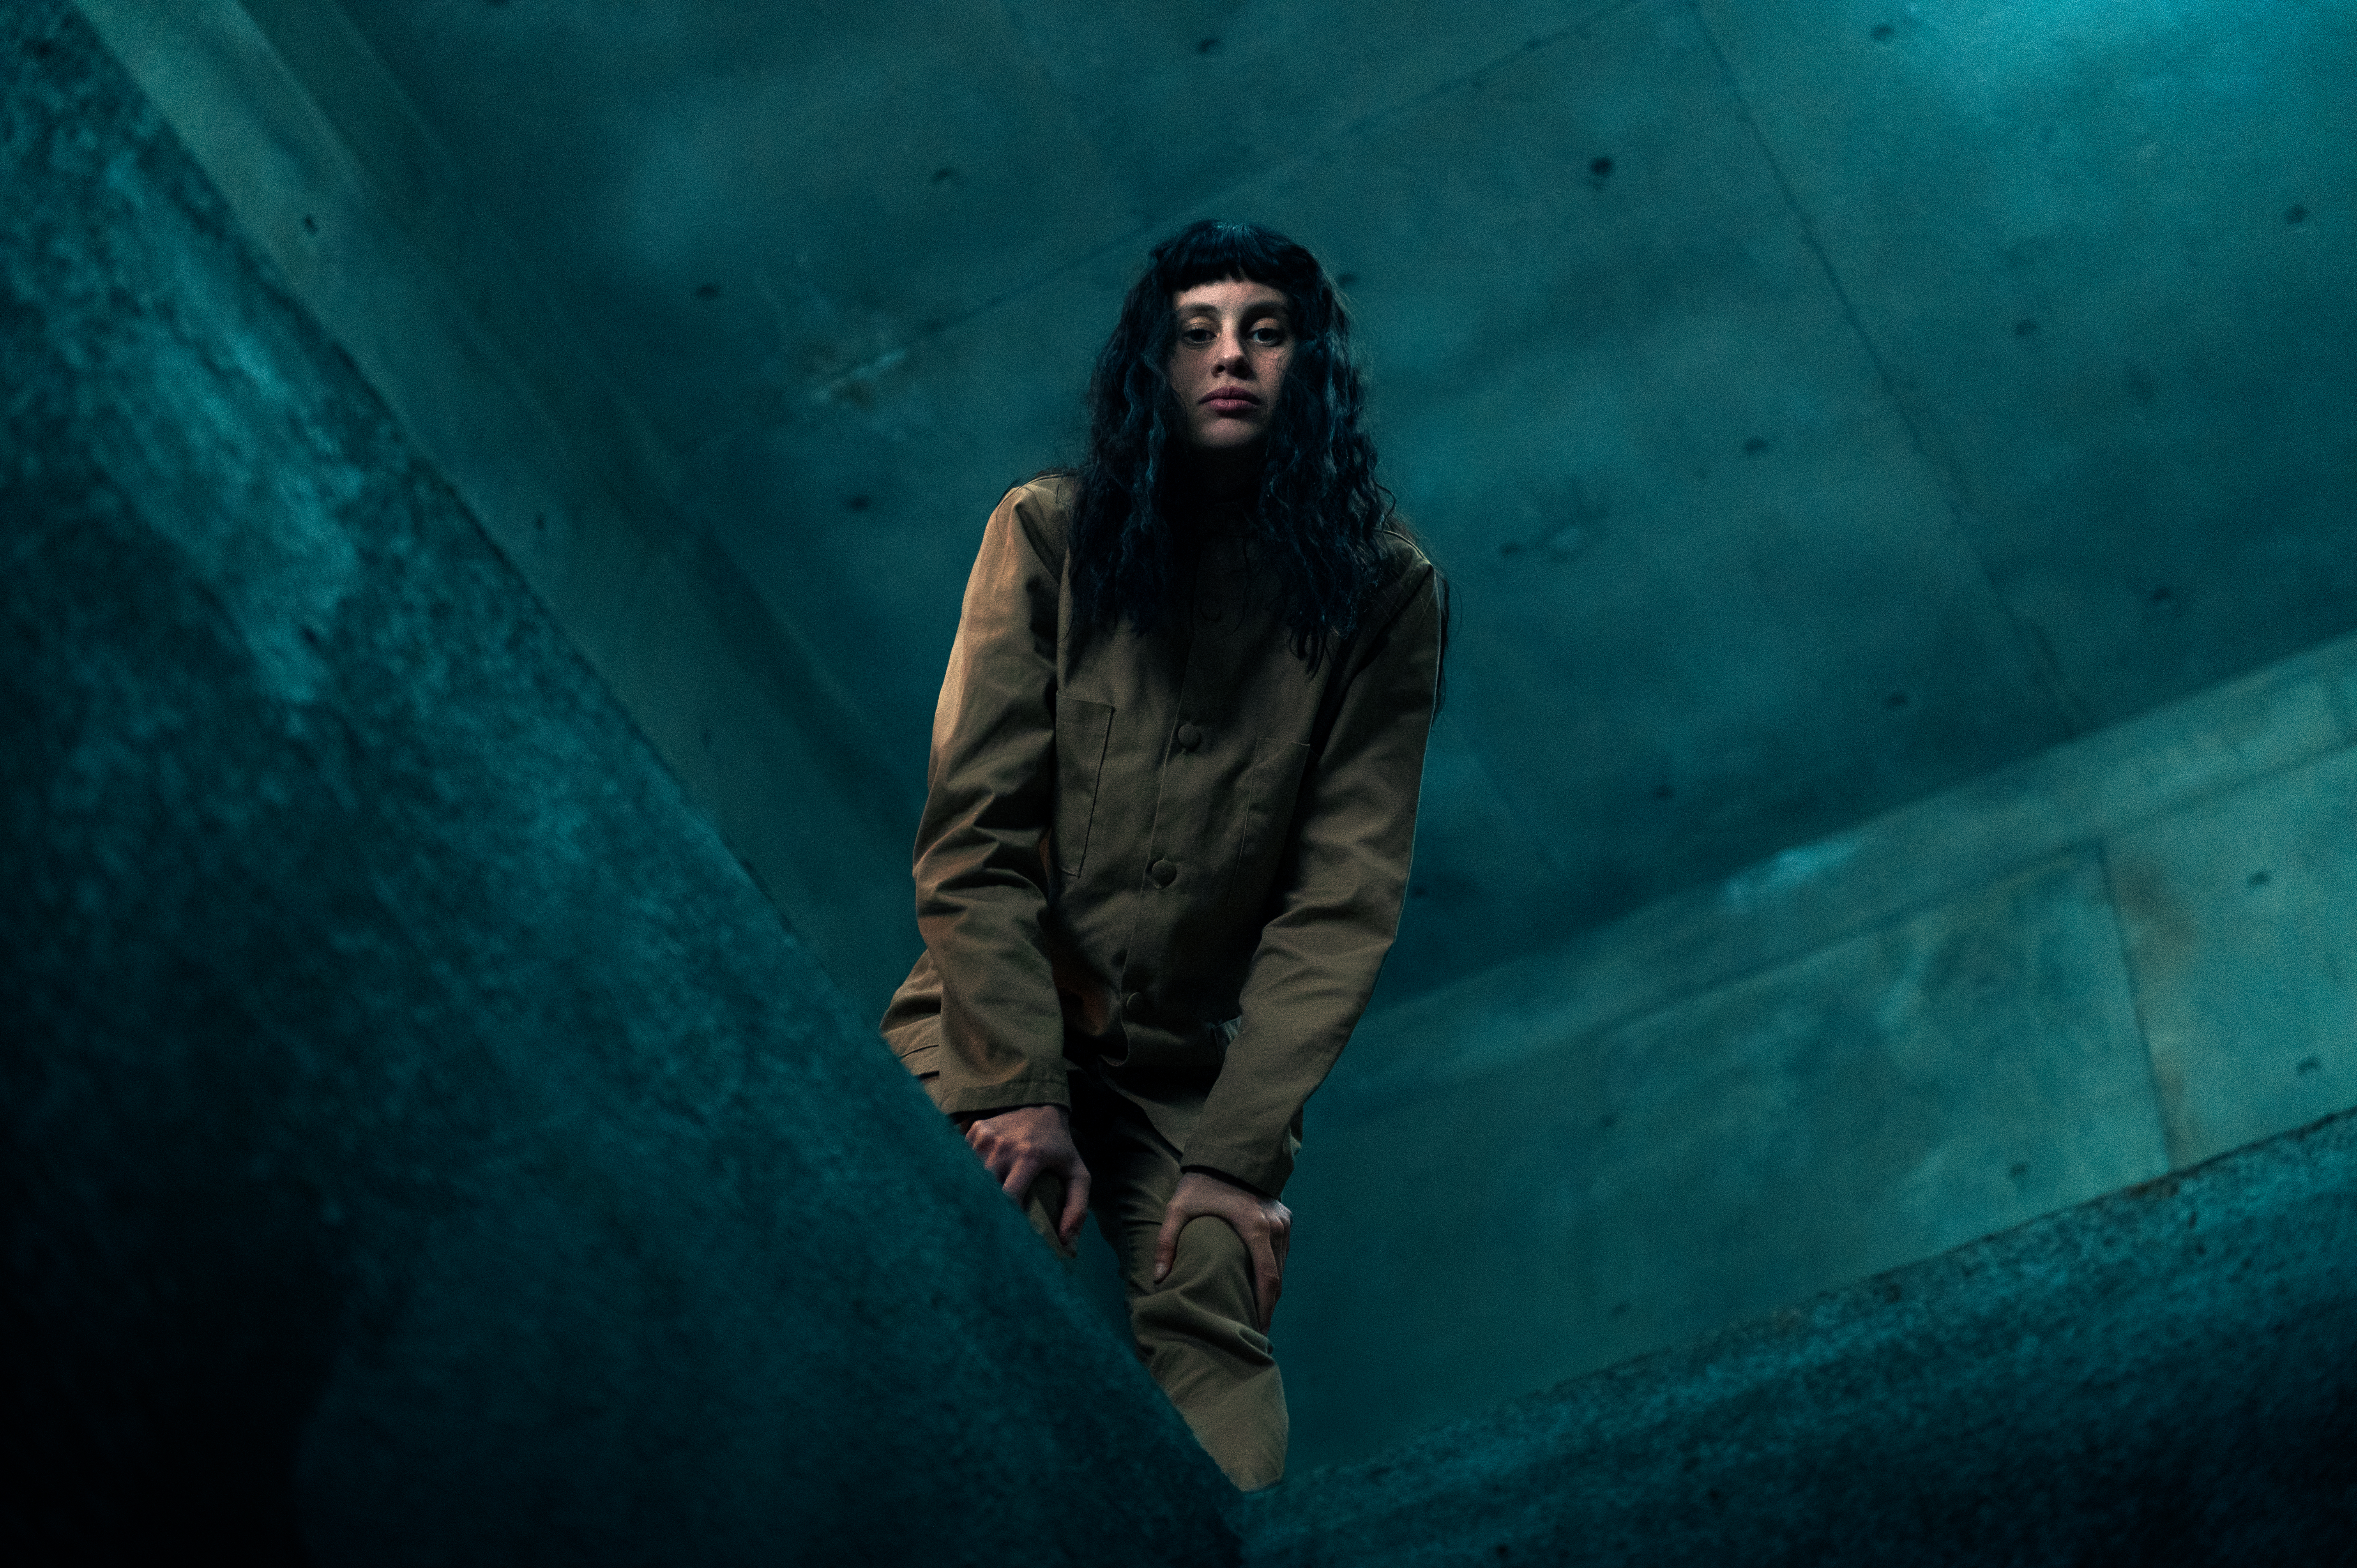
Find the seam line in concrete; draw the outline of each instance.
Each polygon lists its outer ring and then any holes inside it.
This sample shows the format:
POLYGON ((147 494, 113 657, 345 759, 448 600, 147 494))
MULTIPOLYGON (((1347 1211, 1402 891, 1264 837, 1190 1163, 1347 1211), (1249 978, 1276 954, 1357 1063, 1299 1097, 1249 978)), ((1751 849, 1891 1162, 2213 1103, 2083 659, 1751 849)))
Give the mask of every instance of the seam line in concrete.
POLYGON ((2093 847, 2104 875, 2106 900, 2120 953, 2139 1044, 2146 1062, 2153 1097, 2154 1111, 2169 1171, 2174 1174, 2186 1168, 2182 1140, 2175 1119, 2169 1113, 2158 1062, 2154 1058, 2142 984, 2121 913, 2120 896, 2108 839, 2098 840, 2093 847))
POLYGON ((1954 476, 1936 456, 1909 400, 1902 395, 1883 352, 1862 321, 1849 292, 1819 238, 1813 220, 1800 200, 1782 163, 1760 124, 1700 0, 1688 0, 1695 21, 1719 69, 1745 127, 1767 164, 1805 246, 1825 279, 1846 325, 1863 348, 1885 394, 1916 452, 1938 487, 1953 533, 1979 571, 1985 585, 2057 706, 2069 736, 2075 736, 2094 728, 2093 717, 2063 676, 2047 637, 2018 610, 1998 585, 1989 564, 1965 523, 1967 511, 1954 476))
POLYGON ((2329 680, 2326 686, 2326 700, 2338 733, 2344 743, 2357 743, 2357 713, 2352 713, 2349 682, 2343 671, 2342 676, 2329 680))
MULTIPOLYGON (((1123 246, 1134 246, 1157 225, 1142 223, 1024 282, 897 342, 827 384, 805 388, 792 403, 798 409, 824 399, 827 391, 889 360, 901 361, 917 348, 934 341, 1020 297, 1049 286, 1123 246)), ((681 467, 693 471, 712 454, 742 441, 760 439, 773 432, 791 428, 804 417, 799 413, 755 420, 716 433, 681 452, 681 467)))
MULTIPOLYGON (((1627 11, 1663 2, 1659 0, 1607 0, 1552 31, 1539 34, 1451 79, 1360 115, 1278 162, 1254 170, 1251 181, 1266 180, 1318 156, 1380 124, 1458 91, 1519 55, 1548 48, 1627 11)), ((906 353, 1093 263, 1120 247, 1135 245, 1144 236, 1159 231, 1174 220, 1167 211, 1028 280, 894 343, 866 362, 872 365, 895 353, 906 353)), ((690 468, 731 442, 792 425, 797 420, 792 416, 754 421, 717 433, 680 454, 681 467, 690 468)), ((1225 201, 1244 181, 1222 188, 1179 208, 1178 211, 1200 210, 1225 201)))
MULTIPOLYGON (((1910 897, 1865 910, 1850 920, 1835 922, 1810 946, 1730 966, 1695 987, 1664 998, 1643 999, 1604 1012, 1548 1037, 1551 1043, 1518 1052, 1417 1069, 1414 1066, 1379 1070, 1377 1078, 1324 1099, 1327 1114, 1340 1114, 1339 1126, 1355 1126, 1380 1119, 1408 1099, 1506 1070, 1525 1070, 1531 1062, 1570 1045, 1600 1037, 1705 995, 1730 990, 1808 960, 1838 945, 1890 931, 1921 917, 2029 873, 2045 862, 2093 854, 2099 858, 2130 987, 2171 1170, 2182 1169, 2181 1138, 2171 1129, 2152 1055, 2134 961, 2126 958, 2126 937, 2118 917, 2118 895, 2108 850, 2111 840, 2202 803, 2320 764, 2350 748, 2338 746, 2291 757, 2079 834, 2029 845, 1980 879, 1940 885, 1910 897), (1413 1093, 1393 1093, 1384 1087, 1395 1079, 1415 1087, 1413 1093), (1363 1103, 1377 1106, 1361 1114, 1351 1110, 1363 1103)), ((1415 1006, 1422 997, 1399 1005, 1415 1006)))
POLYGON ((1597 1015, 1534 1047, 1420 1069, 1416 1064, 1386 1071, 1339 1096, 1328 1093, 1325 1103, 1331 1127, 1359 1127, 1394 1115, 1422 1112, 1426 1097, 1502 1074, 1528 1072, 1533 1064, 1572 1046, 1597 1040, 1699 1000, 1736 989, 1807 961, 1850 942, 1889 935, 1915 919, 2036 871, 2043 865, 2103 854, 2100 839, 2083 839, 2039 850, 1981 881, 1872 911, 1839 927, 1813 946, 1730 967, 1695 988, 1663 998, 1644 999, 1597 1015), (1354 1108, 1371 1104, 1374 1108, 1354 1113, 1354 1108))
MULTIPOLYGON (((341 0, 330 0, 319 12, 341 36, 338 44, 365 69, 379 103, 389 107, 413 145, 365 148, 319 94, 317 82, 289 57, 280 32, 247 0, 232 0, 339 151, 350 160, 356 180, 373 192, 387 213, 402 210, 397 196, 385 188, 378 155, 425 156, 430 179, 447 203, 442 221, 393 221, 392 228, 455 310, 465 317, 508 367, 514 384, 537 405, 548 402, 543 376, 522 363, 505 333, 495 329, 459 281, 473 266, 500 278, 536 312, 538 323, 564 335, 562 375, 585 380, 611 413, 612 456, 567 454, 609 497, 622 498, 643 488, 675 513, 683 499, 683 474, 635 397, 583 335, 570 304, 546 288, 524 264, 504 221, 496 218, 468 174, 341 0)), ((581 440, 571 423, 550 410, 548 422, 571 448, 581 440)))
POLYGON ((1535 822, 1542 814, 1533 812, 1510 787, 1487 749, 1461 725, 1451 723, 1444 714, 1439 722, 1449 724, 1457 743, 1474 766, 1524 842, 1527 849, 1553 876, 1566 875, 1566 868, 1547 836, 1537 830, 1535 822))

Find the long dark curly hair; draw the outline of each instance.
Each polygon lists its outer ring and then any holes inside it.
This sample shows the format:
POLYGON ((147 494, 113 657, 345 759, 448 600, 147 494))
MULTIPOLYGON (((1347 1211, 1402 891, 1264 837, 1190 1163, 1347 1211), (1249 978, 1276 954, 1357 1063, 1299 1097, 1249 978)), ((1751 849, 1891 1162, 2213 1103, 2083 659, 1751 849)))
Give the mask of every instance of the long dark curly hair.
POLYGON ((1088 391, 1089 436, 1070 526, 1071 581, 1076 616, 1086 624, 1125 619, 1139 630, 1151 629, 1172 601, 1177 553, 1168 510, 1175 478, 1173 441, 1184 451, 1187 419, 1166 372, 1177 333, 1173 296, 1200 284, 1235 279, 1272 285, 1287 298, 1297 346, 1275 401, 1251 531, 1253 552, 1274 565, 1280 609, 1295 652, 1314 670, 1329 643, 1348 638, 1401 557, 1383 545, 1383 533, 1406 534, 1389 491, 1374 479, 1375 449, 1360 426, 1364 393, 1351 351, 1347 308, 1317 258, 1303 246, 1262 225, 1206 220, 1190 224, 1155 247, 1095 364, 1088 391))

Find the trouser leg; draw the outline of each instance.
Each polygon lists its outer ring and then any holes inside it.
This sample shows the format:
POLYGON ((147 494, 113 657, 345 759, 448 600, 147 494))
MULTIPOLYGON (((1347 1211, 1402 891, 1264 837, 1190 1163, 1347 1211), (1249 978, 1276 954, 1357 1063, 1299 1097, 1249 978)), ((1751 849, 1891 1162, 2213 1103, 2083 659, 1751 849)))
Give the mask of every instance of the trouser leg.
POLYGON ((1158 1284, 1152 1277, 1156 1240, 1180 1174, 1178 1155, 1135 1108, 1100 1091, 1076 1111, 1075 1122, 1085 1131, 1082 1152, 1094 1178, 1092 1207, 1120 1262, 1136 1349, 1201 1444, 1237 1487, 1249 1491, 1275 1483, 1283 1474, 1289 1425, 1281 1376, 1266 1337, 1257 1329, 1251 1254, 1229 1223, 1215 1217, 1199 1217, 1181 1230, 1172 1270, 1158 1284))
POLYGON ((1044 1174, 1035 1179, 1026 1194, 1024 1207, 1027 1218, 1037 1233, 1044 1240, 1068 1262, 1077 1257, 1077 1248, 1060 1239, 1058 1227, 1065 1207, 1067 1193, 1066 1183, 1060 1175, 1044 1174))

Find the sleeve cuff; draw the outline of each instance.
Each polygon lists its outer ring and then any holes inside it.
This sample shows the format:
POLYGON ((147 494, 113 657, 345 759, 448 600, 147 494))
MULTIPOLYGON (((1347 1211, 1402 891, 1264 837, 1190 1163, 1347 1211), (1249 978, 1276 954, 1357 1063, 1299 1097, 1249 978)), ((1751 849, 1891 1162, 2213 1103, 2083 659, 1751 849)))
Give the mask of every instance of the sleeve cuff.
POLYGON ((1272 1199, 1275 1195, 1222 1169, 1206 1165, 1188 1163, 1181 1165, 1182 1173, 1197 1173, 1212 1176, 1264 1199, 1272 1199))
POLYGON ((1199 1138, 1194 1145, 1181 1152, 1181 1171, 1202 1171, 1266 1198, 1279 1197, 1291 1174, 1298 1144, 1287 1134, 1263 1154, 1256 1154, 1249 1145, 1226 1139, 1207 1144, 1199 1138))
POLYGON ((1039 1105, 1071 1106, 1069 1087, 1062 1074, 1031 1073, 996 1083, 975 1085, 951 1084, 945 1072, 924 1083, 938 1110, 950 1115, 998 1112, 1039 1105))

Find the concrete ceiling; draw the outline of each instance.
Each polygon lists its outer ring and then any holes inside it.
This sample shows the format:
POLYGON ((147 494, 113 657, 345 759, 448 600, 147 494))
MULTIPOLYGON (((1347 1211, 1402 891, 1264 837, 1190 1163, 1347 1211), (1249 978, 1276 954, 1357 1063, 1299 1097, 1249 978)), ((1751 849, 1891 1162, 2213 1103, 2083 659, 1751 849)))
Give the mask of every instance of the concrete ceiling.
POLYGON ((776 5, 770 0, 343 0, 348 11, 594 362, 656 431, 676 477, 667 506, 718 540, 855 698, 914 823, 931 704, 980 522, 1006 483, 1072 454, 1079 384, 1146 243, 1200 213, 1268 220, 1317 248, 1357 304, 1386 476, 1458 586, 1461 633, 1429 768, 1415 896, 1385 990, 1397 999, 2357 626, 2357 8, 2320 0, 2250 10, 2228 5, 1519 0, 1481 7, 1197 0, 1143 8, 1067 0, 776 5))

